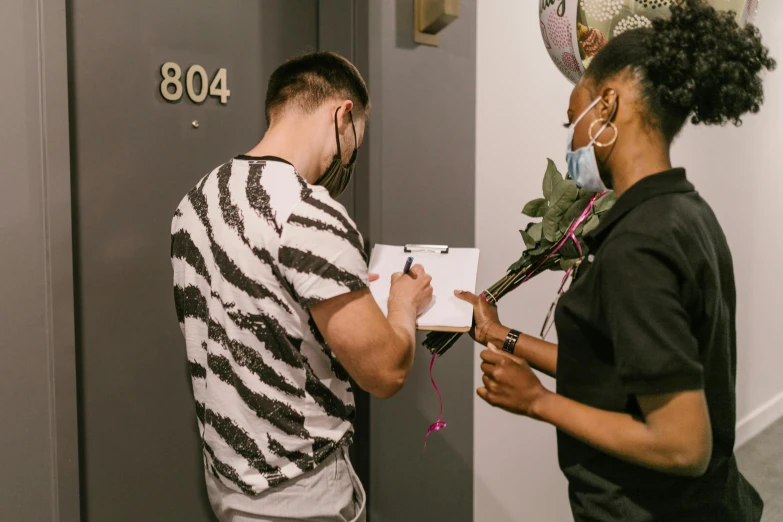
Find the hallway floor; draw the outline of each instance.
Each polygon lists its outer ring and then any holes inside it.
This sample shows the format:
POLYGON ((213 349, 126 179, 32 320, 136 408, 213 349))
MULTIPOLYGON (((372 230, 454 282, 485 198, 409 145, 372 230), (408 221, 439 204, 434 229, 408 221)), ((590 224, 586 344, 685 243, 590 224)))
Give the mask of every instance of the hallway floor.
POLYGON ((762 522, 783 522, 783 419, 780 419, 760 434, 740 448, 736 453, 739 467, 741 471, 748 480, 759 492, 763 499, 765 504, 762 522))

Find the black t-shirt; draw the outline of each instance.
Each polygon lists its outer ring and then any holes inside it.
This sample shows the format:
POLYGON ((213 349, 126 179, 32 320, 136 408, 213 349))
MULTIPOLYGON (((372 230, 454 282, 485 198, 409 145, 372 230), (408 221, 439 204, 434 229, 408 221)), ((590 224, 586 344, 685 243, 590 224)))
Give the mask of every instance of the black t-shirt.
POLYGON ((647 177, 630 188, 604 217, 600 225, 586 239, 591 253, 578 269, 575 282, 557 305, 556 321, 559 343, 557 374, 557 392, 591 407, 642 416, 635 396, 704 389, 713 433, 713 455, 706 474, 698 478, 682 477, 651 470, 617 459, 558 431, 559 463, 569 482, 569 497, 576 521, 612 521, 635 522, 661 521, 758 522, 763 505, 758 494, 739 472, 733 454, 735 438, 736 296, 731 253, 715 214, 687 180, 682 168, 647 177))

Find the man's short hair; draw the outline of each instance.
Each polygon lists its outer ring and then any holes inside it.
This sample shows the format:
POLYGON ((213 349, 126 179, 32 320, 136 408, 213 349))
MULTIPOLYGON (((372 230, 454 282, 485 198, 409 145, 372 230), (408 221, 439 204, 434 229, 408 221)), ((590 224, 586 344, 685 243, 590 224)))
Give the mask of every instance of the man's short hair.
POLYGON ((290 59, 276 69, 270 77, 265 104, 265 116, 268 127, 276 115, 287 106, 294 104, 306 113, 311 113, 328 100, 336 97, 352 100, 357 114, 367 114, 370 109, 370 101, 367 86, 356 67, 343 57, 333 52, 314 52, 290 59))

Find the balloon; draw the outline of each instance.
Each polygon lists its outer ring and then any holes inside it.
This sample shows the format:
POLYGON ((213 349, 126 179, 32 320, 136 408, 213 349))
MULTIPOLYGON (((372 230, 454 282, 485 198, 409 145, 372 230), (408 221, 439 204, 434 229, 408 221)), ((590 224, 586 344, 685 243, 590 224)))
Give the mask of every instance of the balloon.
MULTIPOLYGON (((638 28, 652 26, 652 20, 670 16, 670 6, 678 0, 539 0, 540 29, 545 46, 552 60, 562 73, 573 83, 577 83, 595 54, 610 40, 626 31, 638 28)), ((758 0, 706 0, 709 4, 721 11, 735 11, 739 25, 751 23, 755 17, 758 7, 758 0)))

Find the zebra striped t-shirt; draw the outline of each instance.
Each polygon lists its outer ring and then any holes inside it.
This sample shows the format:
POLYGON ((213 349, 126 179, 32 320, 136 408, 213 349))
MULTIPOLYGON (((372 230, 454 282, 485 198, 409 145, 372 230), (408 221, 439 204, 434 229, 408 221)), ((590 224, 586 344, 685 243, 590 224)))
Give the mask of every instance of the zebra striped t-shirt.
POLYGON ((176 310, 185 339, 206 469, 227 486, 252 496, 314 468, 341 445, 350 443, 353 432, 354 402, 348 376, 325 342, 307 310, 314 303, 368 286, 368 277, 362 237, 342 206, 331 198, 325 188, 309 185, 287 161, 241 156, 226 163, 202 179, 181 202, 172 221, 171 249, 176 310))

